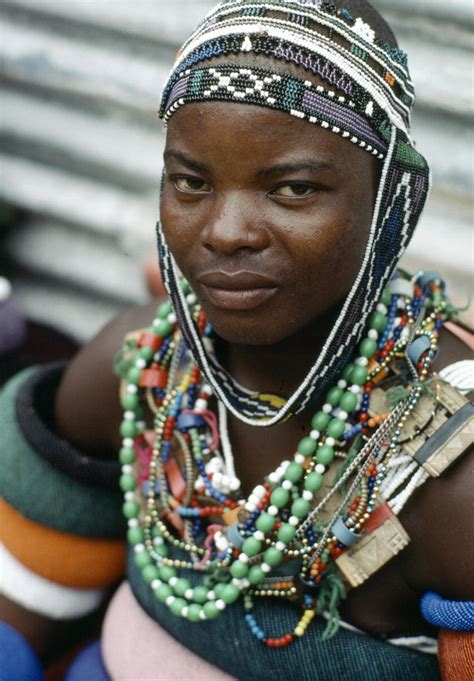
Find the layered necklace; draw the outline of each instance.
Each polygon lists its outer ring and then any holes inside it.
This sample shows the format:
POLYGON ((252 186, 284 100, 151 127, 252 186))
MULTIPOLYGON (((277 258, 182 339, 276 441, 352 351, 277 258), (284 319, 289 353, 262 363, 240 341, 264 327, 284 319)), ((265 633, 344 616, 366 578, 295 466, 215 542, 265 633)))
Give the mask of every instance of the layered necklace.
MULTIPOLYGON (((295 451, 244 498, 235 468, 227 426, 227 408, 217 400, 217 414, 211 410, 213 394, 183 341, 171 303, 161 303, 150 328, 127 337, 117 367, 123 379, 121 398, 125 414, 120 429, 122 438, 120 487, 124 493, 123 512, 128 521, 128 542, 133 548, 135 562, 158 601, 166 605, 173 615, 195 622, 215 619, 237 600, 243 603, 245 619, 253 635, 270 648, 285 646, 302 636, 316 614, 328 618, 327 636, 337 631, 339 604, 347 592, 347 563, 360 543, 401 509, 399 501, 407 486, 416 487, 423 479, 416 472, 388 485, 397 497, 382 493, 391 474, 391 463, 399 457, 404 426, 425 391, 429 391, 433 360, 437 355, 438 334, 450 308, 441 281, 433 272, 412 278, 399 274, 389 284, 371 316, 363 340, 311 420, 311 431, 296 444, 295 451), (260 627, 254 609, 256 599, 289 599, 301 608, 292 631, 271 635, 260 627), (373 412, 370 393, 382 382, 391 380, 393 385, 384 409, 373 412)), ((180 281, 190 313, 210 356, 213 352, 213 333, 188 283, 180 281)), ((409 540, 400 529, 399 551, 409 540)))

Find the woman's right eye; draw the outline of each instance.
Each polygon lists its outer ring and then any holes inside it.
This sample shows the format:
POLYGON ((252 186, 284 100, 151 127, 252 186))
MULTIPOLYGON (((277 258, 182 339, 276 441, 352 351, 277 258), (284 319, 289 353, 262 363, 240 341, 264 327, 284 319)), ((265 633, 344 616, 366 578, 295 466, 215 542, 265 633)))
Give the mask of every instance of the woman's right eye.
POLYGON ((181 176, 173 178, 173 182, 176 189, 181 192, 186 193, 190 193, 194 194, 201 193, 209 193, 211 190, 210 186, 198 177, 190 176, 181 176))

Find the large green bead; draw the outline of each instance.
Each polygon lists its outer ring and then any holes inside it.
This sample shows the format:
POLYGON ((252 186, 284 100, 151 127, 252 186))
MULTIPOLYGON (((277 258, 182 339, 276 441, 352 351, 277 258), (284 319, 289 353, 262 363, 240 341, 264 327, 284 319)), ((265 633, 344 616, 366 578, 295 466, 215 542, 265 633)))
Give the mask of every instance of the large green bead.
POLYGON ((126 518, 131 519, 138 517, 139 511, 139 506, 137 502, 133 501, 127 501, 122 505, 122 510, 123 514, 126 518))
POLYGON ((341 397, 343 393, 342 389, 338 387, 333 387, 328 393, 326 397, 326 402, 330 404, 334 407, 338 406, 341 397))
POLYGON ((173 310, 172 306, 170 302, 163 302, 163 303, 159 305, 157 312, 157 318, 162 319, 167 319, 168 316, 173 310))
POLYGON ((236 560, 231 566, 230 571, 232 576, 237 579, 242 579, 246 577, 248 573, 249 569, 247 564, 242 563, 240 560, 236 560))
POLYGON ((307 477, 305 481, 305 489, 314 493, 318 491, 323 485, 324 480, 321 474, 314 471, 310 473, 307 477))
POLYGON ((173 329, 173 324, 165 319, 160 319, 160 321, 154 326, 155 332, 160 337, 164 338, 168 337, 171 333, 173 329))
POLYGON ((207 600, 208 589, 205 586, 199 585, 193 588, 193 599, 196 603, 200 604, 204 604, 207 600))
POLYGON ((167 584, 162 584, 154 590, 154 593, 156 597, 159 601, 164 603, 168 597, 173 595, 173 591, 171 587, 167 584))
POLYGON ((135 462, 136 456, 134 449, 130 447, 121 447, 119 454, 120 462, 124 465, 129 465, 135 462))
POLYGON ((168 557, 169 552, 168 548, 166 544, 162 544, 154 547, 155 552, 160 556, 164 558, 168 557))
POLYGON ((266 533, 272 530, 275 525, 276 521, 275 517, 267 513, 262 513, 259 517, 256 522, 256 528, 260 531, 266 533))
POLYGON ((330 418, 329 414, 327 414, 323 411, 319 411, 313 416, 311 424, 313 429, 321 432, 325 429, 329 422, 330 418))
POLYGON ((152 559, 148 552, 144 550, 138 553, 135 553, 134 557, 134 561, 137 566, 141 569, 142 569, 147 565, 151 565, 152 563, 152 559))
POLYGON ((271 546, 264 554, 264 561, 269 565, 273 567, 278 566, 282 561, 284 556, 283 552, 271 546))
POLYGON ((122 399, 122 407, 126 410, 135 410, 138 405, 140 404, 140 400, 138 394, 134 393, 126 393, 122 399))
POLYGON ((184 599, 180 598, 176 598, 170 606, 170 609, 172 613, 176 616, 181 616, 182 610, 187 606, 187 602, 184 599))
POLYGON ((285 479, 293 483, 295 483, 299 481, 303 475, 304 471, 303 467, 299 464, 295 462, 291 462, 288 466, 285 472, 285 479))
POLYGON ((380 300, 381 303, 388 307, 391 305, 392 300, 392 296, 388 290, 386 288, 383 293, 380 300))
POLYGON ((277 534, 278 540, 283 542, 288 545, 293 539, 296 533, 296 528, 288 523, 283 523, 280 527, 277 534))
POLYGON ((133 385, 138 385, 141 375, 141 369, 137 367, 133 367, 128 371, 127 378, 128 382, 133 385))
POLYGON ((122 491, 125 492, 133 491, 136 487, 136 480, 134 474, 122 474, 119 481, 119 484, 122 491))
POLYGON ((291 509, 291 513, 295 516, 300 519, 305 518, 308 514, 310 509, 310 505, 308 501, 302 498, 297 498, 293 503, 291 509))
POLYGON ((134 438, 137 433, 137 428, 135 422, 126 420, 123 420, 120 426, 120 432, 123 438, 134 438))
POLYGON ((342 377, 345 381, 349 381, 352 370, 353 369, 355 365, 353 363, 349 363, 343 370, 342 373, 342 377))
POLYGON ((133 545, 143 543, 144 539, 144 533, 141 527, 130 527, 127 532, 127 539, 129 543, 133 545))
POLYGON ((142 576, 145 582, 149 584, 155 580, 159 578, 159 573, 158 568, 154 565, 146 565, 142 570, 142 576))
POLYGON ((289 492, 282 487, 278 487, 272 492, 270 500, 271 504, 275 506, 280 509, 285 507, 289 500, 289 492))
POLYGON ((176 570, 174 567, 167 565, 162 565, 160 568, 160 577, 164 582, 168 582, 171 578, 176 576, 176 570))
POLYGON ((312 456, 316 449, 316 441, 310 437, 304 437, 299 443, 297 449, 299 453, 306 457, 312 456))
POLYGON ((387 325, 387 317, 383 314, 378 312, 374 312, 370 317, 369 324, 370 328, 375 330, 379 332, 383 332, 387 325))
POLYGON ((219 611, 214 602, 210 601, 209 601, 204 604, 203 609, 207 619, 214 619, 219 616, 219 611))
POLYGON ((333 418, 330 422, 327 428, 327 435, 337 440, 344 432, 345 428, 345 422, 338 418, 333 418))
POLYGON ((242 546, 242 552, 243 552, 250 557, 257 555, 261 550, 262 546, 261 542, 253 537, 248 537, 244 542, 242 546))
POLYGON ((192 622, 198 622, 201 620, 200 615, 202 608, 199 604, 194 603, 188 606, 188 608, 187 619, 192 622))
POLYGON ((370 338, 366 338, 360 343, 359 348, 360 355, 365 358, 369 359, 376 353, 377 347, 376 341, 370 338))
POLYGON ((191 588, 191 584, 188 580, 184 578, 180 578, 176 583, 173 588, 176 595, 180 596, 184 596, 185 592, 189 589, 191 588))
POLYGON ((238 587, 230 583, 225 585, 225 588, 223 589, 221 597, 224 602, 228 605, 235 602, 240 596, 240 591, 238 587))
POLYGON ((264 573, 259 565, 254 565, 254 566, 250 568, 248 578, 251 584, 256 584, 260 582, 265 578, 265 574, 264 573))
POLYGON ((325 466, 327 466, 333 461, 334 457, 334 450, 331 446, 327 445, 321 445, 318 450, 316 457, 317 462, 325 466))
POLYGON ((144 346, 140 348, 139 353, 140 357, 144 359, 146 361, 151 361, 155 354, 155 352, 152 348, 147 346, 144 346))
POLYGON ((368 374, 367 368, 359 365, 355 365, 352 370, 350 376, 350 380, 353 384, 361 386, 366 382, 368 374))
POLYGON ((357 404, 357 397, 354 393, 350 392, 345 392, 340 401, 340 405, 341 409, 342 409, 348 413, 351 413, 355 408, 357 404))
POLYGON ((222 597, 222 595, 225 588, 226 584, 222 582, 217 582, 213 588, 214 593, 217 599, 223 598, 222 597))

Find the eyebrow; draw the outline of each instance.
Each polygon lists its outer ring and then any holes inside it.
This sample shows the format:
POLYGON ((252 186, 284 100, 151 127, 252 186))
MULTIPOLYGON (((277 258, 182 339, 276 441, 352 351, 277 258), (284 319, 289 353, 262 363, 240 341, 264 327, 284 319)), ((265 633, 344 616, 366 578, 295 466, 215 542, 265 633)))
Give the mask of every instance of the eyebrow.
POLYGON ((191 170, 198 172, 209 172, 209 169, 206 165, 194 160, 188 156, 184 153, 180 151, 172 149, 169 149, 164 152, 164 160, 173 159, 178 161, 184 165, 191 170))
POLYGON ((273 166, 259 170, 256 174, 257 177, 262 178, 266 178, 285 175, 300 172, 318 172, 322 170, 335 170, 335 166, 327 162, 321 161, 303 161, 305 162, 277 164, 273 166))

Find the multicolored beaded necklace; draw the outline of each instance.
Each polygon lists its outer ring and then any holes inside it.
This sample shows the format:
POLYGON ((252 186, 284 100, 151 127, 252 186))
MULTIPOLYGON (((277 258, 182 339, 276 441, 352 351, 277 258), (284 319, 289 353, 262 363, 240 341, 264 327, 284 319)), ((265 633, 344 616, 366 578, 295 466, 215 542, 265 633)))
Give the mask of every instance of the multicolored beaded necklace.
MULTIPOLYGON (((123 442, 119 457, 122 464, 121 488, 125 496, 123 512, 128 521, 128 542, 133 548, 135 562, 155 595, 174 614, 195 623, 215 618, 238 600, 243 600, 245 618, 252 633, 269 648, 282 647, 301 637, 316 614, 328 617, 327 636, 338 630, 338 606, 346 591, 337 562, 361 537, 375 518, 394 514, 380 490, 403 438, 403 425, 428 387, 441 326, 450 313, 442 282, 433 272, 410 279, 399 274, 392 280, 375 309, 357 352, 312 418, 312 431, 299 442, 291 460, 284 461, 243 500, 229 442, 225 405, 218 403, 219 419, 208 407, 213 392, 202 380, 200 370, 184 344, 171 303, 160 304, 156 318, 147 330, 127 339, 117 365, 123 379, 122 404, 125 411, 120 430, 123 442), (254 614, 254 601, 259 598, 287 598, 301 606, 302 612, 292 631, 273 637, 260 627, 254 614), (398 362, 398 396, 392 409, 369 416, 371 393, 375 386, 394 372, 393 365, 398 362)), ((194 321, 211 353, 213 333, 193 292, 184 280, 180 283, 194 321)))

